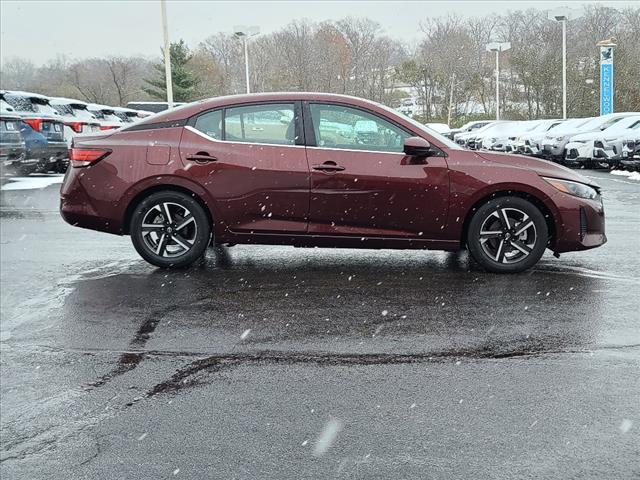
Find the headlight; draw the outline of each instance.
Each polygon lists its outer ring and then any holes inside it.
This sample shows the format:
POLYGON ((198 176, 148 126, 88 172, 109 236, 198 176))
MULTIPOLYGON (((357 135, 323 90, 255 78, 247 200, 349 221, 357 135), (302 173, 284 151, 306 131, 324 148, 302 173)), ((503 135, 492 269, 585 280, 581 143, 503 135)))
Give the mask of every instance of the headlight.
POLYGON ((498 140, 496 138, 492 138, 491 137, 490 142, 494 143, 498 140))
POLYGON ((598 191, 594 188, 585 184, 571 181, 545 177, 541 177, 547 182, 558 190, 564 193, 586 199, 595 199, 599 195, 598 191))
POLYGON ((566 137, 562 136, 558 136, 560 137, 556 137, 557 142, 558 141, 561 141, 566 137))

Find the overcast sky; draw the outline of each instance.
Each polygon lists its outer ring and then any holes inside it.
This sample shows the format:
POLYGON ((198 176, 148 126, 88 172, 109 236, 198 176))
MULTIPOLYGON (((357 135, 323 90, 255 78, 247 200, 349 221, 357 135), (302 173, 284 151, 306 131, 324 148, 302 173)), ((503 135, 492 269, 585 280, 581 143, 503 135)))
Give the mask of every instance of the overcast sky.
MULTIPOLYGON (((0 55, 3 61, 13 56, 24 57, 40 65, 61 53, 75 59, 96 56, 140 54, 146 56, 159 56, 162 39, 160 4, 159 0, 65 1, 0 0, 0 55)), ((167 1, 170 34, 172 41, 183 37, 191 46, 195 46, 206 37, 220 31, 231 32, 235 24, 259 25, 263 32, 270 32, 283 26, 292 20, 306 18, 314 21, 335 20, 349 16, 365 16, 380 23, 388 35, 409 42, 416 41, 420 35, 419 24, 421 20, 452 13, 469 16, 481 16, 489 13, 530 8, 551 9, 563 4, 578 8, 590 2, 580 1, 487 1, 414 1, 410 2, 392 1, 278 1, 243 2, 239 1, 167 1)), ((600 2, 616 8, 637 5, 636 1, 608 1, 600 2)))

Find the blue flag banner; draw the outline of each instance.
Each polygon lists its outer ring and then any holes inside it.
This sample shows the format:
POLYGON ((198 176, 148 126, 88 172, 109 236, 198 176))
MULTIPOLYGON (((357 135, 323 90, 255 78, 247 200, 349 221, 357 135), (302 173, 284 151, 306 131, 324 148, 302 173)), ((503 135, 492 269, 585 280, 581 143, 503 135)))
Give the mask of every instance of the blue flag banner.
POLYGON ((602 46, 600 50, 600 114, 603 115, 608 114, 613 112, 613 47, 609 46, 602 46))

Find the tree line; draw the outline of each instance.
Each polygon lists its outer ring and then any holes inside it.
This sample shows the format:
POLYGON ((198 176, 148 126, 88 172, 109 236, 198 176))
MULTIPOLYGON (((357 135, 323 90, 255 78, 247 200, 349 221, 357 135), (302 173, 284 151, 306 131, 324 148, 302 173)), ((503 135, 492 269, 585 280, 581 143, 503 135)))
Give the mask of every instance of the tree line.
MULTIPOLYGON (((408 45, 385 34, 381 25, 367 18, 348 18, 328 22, 294 21, 276 31, 249 39, 250 85, 252 92, 281 91, 319 91, 355 95, 394 106, 411 89, 421 100, 427 121, 452 120, 451 124, 459 124, 470 118, 493 117, 495 110, 495 58, 484 46, 491 41, 511 41, 511 49, 501 54, 501 110, 504 118, 527 119, 559 117, 562 108, 561 65, 561 25, 548 19, 545 11, 527 10, 470 18, 455 15, 427 19, 421 22, 422 39, 414 45, 408 45)), ((0 88, 34 91, 48 95, 73 97, 96 103, 123 105, 132 100, 165 100, 164 63, 159 59, 123 56, 74 60, 62 55, 40 67, 23 58, 12 57, 3 64, 0 88)), ((599 54, 595 42, 614 36, 618 42, 615 51, 615 111, 640 111, 640 8, 616 9, 601 5, 587 5, 581 18, 568 22, 567 39, 568 115, 573 116, 597 116, 599 107, 599 54)), ((175 102, 245 92, 244 61, 242 43, 230 33, 217 33, 191 47, 181 40, 171 44, 170 54, 172 66, 175 102)))

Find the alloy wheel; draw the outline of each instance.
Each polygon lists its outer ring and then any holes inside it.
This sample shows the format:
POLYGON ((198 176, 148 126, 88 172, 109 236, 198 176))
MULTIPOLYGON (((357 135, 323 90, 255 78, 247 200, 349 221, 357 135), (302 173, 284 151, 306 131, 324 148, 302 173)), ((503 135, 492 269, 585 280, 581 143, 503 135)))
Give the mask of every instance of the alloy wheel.
POLYGON ((480 230, 479 237, 480 245, 485 254, 498 263, 509 264, 521 262, 531 254, 538 238, 535 223, 528 214, 519 209, 511 207, 502 207, 494 210, 483 221, 480 230))
POLYGON ((191 250, 197 238, 198 230, 196 219, 188 208, 178 203, 172 202, 162 202, 151 207, 143 217, 141 228, 142 239, 147 248, 158 256, 169 258, 174 258, 182 256, 191 250))

